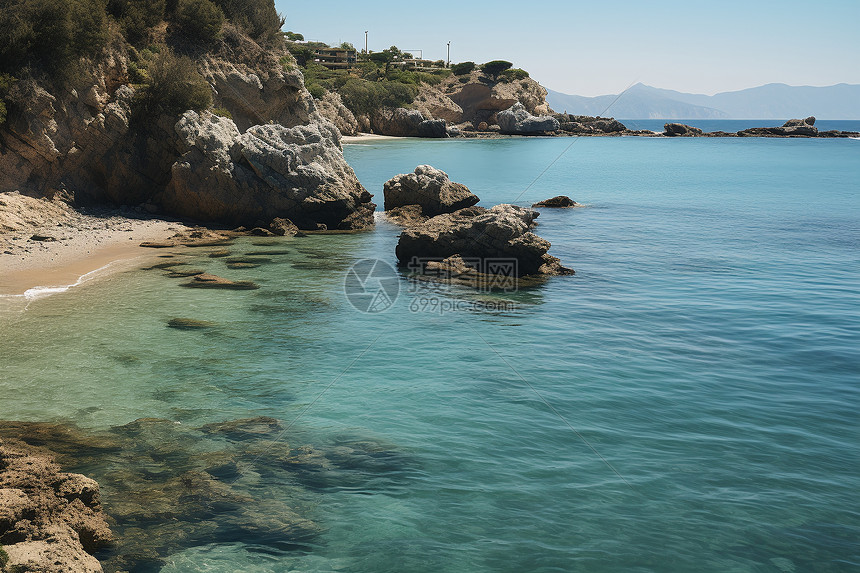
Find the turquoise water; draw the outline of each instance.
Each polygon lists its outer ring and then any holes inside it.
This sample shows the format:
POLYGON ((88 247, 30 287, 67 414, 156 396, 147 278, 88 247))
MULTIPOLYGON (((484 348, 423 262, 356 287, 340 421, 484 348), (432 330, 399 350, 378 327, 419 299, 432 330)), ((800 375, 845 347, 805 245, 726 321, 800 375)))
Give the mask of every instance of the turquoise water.
MULTIPOLYGON (((0 299, 2 419, 69 421, 99 431, 143 417, 166 418, 188 428, 262 414, 283 420, 285 442, 312 445, 340 464, 328 471, 282 474, 262 472, 247 490, 278 507, 293 505, 320 526, 320 534, 291 548, 256 537, 214 539, 162 555, 164 571, 493 571, 853 571, 860 567, 860 424, 860 271, 860 142, 848 140, 584 138, 476 141, 400 141, 348 146, 344 153, 381 204, 381 185, 389 177, 428 162, 469 186, 487 204, 516 201, 523 205, 564 192, 588 208, 542 212, 537 232, 554 243, 551 252, 578 272, 529 290, 495 296, 508 310, 483 311, 471 304, 489 297, 454 288, 413 292, 405 278, 393 308, 376 316, 356 312, 343 295, 344 274, 353 262, 368 257, 393 262, 398 229, 382 222, 373 233, 282 240, 268 247, 245 240, 231 248, 236 253, 279 251, 257 269, 231 270, 205 252, 188 254, 189 265, 261 285, 257 291, 202 291, 184 288, 158 270, 131 270, 36 302, 0 299), (186 331, 166 327, 175 316, 210 321, 208 330, 186 331), (423 307, 412 304, 428 297, 458 305, 423 307), (361 451, 336 457, 346 444, 363 444, 361 451)), ((102 483, 108 512, 117 493, 108 478, 102 483)), ((105 459, 103 468, 87 468, 99 479, 116 461, 105 459)))

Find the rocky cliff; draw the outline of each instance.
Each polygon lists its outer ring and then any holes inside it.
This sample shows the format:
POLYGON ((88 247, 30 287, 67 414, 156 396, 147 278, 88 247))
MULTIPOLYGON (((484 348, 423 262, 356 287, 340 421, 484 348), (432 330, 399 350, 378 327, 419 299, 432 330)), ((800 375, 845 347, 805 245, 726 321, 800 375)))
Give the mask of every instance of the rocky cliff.
POLYGON ((195 58, 196 67, 211 88, 214 107, 224 118, 208 112, 182 117, 170 113, 140 114, 140 85, 133 83, 133 49, 120 39, 112 42, 97 61, 90 63, 77 79, 60 88, 28 78, 15 83, 10 97, 15 103, 0 130, 0 191, 18 191, 39 196, 66 196, 78 202, 109 202, 128 205, 145 205, 150 210, 224 224, 260 225, 278 217, 294 219, 304 227, 362 228, 372 224, 372 202, 343 157, 338 129, 320 115, 290 54, 283 48, 265 49, 227 23, 216 47, 195 58))

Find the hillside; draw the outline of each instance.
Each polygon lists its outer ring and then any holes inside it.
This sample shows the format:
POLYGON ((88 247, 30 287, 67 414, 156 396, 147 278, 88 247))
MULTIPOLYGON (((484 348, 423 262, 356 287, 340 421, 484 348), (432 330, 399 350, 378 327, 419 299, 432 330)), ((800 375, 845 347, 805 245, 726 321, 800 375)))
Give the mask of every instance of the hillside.
POLYGON ((173 0, 111 0, 30 0, 0 13, 0 32, 6 36, 0 46, 0 192, 17 191, 35 196, 58 197, 77 204, 106 203, 135 206, 144 211, 234 226, 264 226, 276 218, 289 219, 303 229, 368 227, 373 224, 371 198, 343 157, 338 129, 320 115, 280 31, 283 22, 271 0, 173 0))
POLYGON ((549 90, 548 103, 557 111, 566 110, 570 113, 596 114, 609 113, 618 117, 641 119, 647 118, 688 119, 730 118, 737 119, 781 119, 806 116, 812 113, 823 119, 860 119, 860 85, 840 84, 826 87, 790 86, 783 84, 771 84, 743 90, 719 93, 714 95, 692 94, 650 87, 640 83, 635 85, 621 95, 609 95, 593 97, 572 96, 549 90))

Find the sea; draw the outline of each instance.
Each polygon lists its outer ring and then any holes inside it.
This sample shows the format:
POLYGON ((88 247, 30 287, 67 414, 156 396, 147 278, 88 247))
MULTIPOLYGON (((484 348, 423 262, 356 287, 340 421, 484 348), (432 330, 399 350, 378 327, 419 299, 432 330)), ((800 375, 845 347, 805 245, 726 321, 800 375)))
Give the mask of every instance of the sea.
POLYGON ((478 194, 484 207, 506 202, 524 206, 564 193, 582 204, 580 208, 541 211, 535 231, 576 275, 488 292, 419 282, 394 265, 399 229, 379 216, 375 231, 281 239, 244 238, 229 246, 161 252, 158 260, 258 284, 259 290, 194 290, 150 260, 49 296, 0 298, 0 419, 55 423, 91 438, 86 452, 66 465, 98 479, 120 543, 100 554, 108 570, 184 572, 785 572, 849 572, 860 568, 860 141, 801 139, 673 139, 632 137, 374 141, 345 146, 344 155, 381 205, 383 182, 420 164, 434 165, 478 194))

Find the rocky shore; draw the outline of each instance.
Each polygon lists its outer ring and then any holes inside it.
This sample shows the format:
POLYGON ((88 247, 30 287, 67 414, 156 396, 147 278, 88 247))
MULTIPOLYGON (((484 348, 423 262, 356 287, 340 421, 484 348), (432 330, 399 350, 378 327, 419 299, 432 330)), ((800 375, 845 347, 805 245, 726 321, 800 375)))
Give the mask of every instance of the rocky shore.
POLYGON ((263 416, 188 427, 170 420, 142 419, 101 431, 90 431, 66 424, 0 421, 0 541, 9 563, 0 563, 0 572, 33 571, 48 573, 160 570, 169 556, 186 548, 213 543, 247 542, 276 551, 312 542, 323 529, 314 519, 315 493, 344 487, 385 488, 393 475, 410 467, 411 459, 386 444, 342 435, 336 442, 317 446, 296 443, 279 420, 263 416), (65 473, 64 468, 83 469, 88 475, 65 473), (260 483, 260 476, 277 491, 275 495, 260 483))

